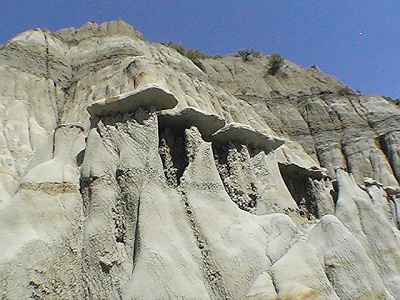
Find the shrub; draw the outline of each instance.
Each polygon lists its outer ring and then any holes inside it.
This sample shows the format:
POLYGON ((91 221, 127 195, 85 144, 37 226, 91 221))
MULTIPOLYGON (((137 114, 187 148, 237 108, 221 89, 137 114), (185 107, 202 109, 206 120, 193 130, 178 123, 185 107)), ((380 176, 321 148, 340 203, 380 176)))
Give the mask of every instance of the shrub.
POLYGON ((337 90, 336 89, 337 94, 341 95, 339 96, 357 95, 358 94, 349 87, 347 86, 339 86, 337 90))
POLYGON ((254 58, 261 58, 263 55, 261 51, 256 50, 252 49, 253 53, 252 53, 254 58))
POLYGON ((242 50, 238 50, 237 56, 241 57, 245 62, 250 61, 251 61, 255 58, 259 58, 262 57, 262 53, 260 51, 252 49, 240 49, 242 50))
POLYGON ((252 56, 253 50, 251 49, 242 49, 238 50, 238 56, 240 56, 241 57, 243 61, 248 62, 246 61, 251 61, 253 58, 253 54, 252 56))
POLYGON ((193 61, 193 62, 198 68, 204 72, 208 72, 207 71, 204 65, 200 60, 195 60, 197 61, 193 61))
POLYGON ((272 75, 275 75, 282 66, 283 66, 284 60, 281 55, 277 53, 273 53, 269 58, 268 65, 268 73, 272 75))
POLYGON ((182 55, 185 55, 186 51, 185 47, 184 46, 180 44, 176 44, 172 42, 169 42, 168 44, 168 48, 169 47, 176 50, 176 51, 182 55))
POLYGON ((188 58, 193 61, 196 60, 205 59, 207 56, 202 52, 196 49, 188 49, 184 55, 188 58))
POLYGON ((169 44, 168 42, 168 47, 175 49, 177 52, 191 60, 195 65, 203 71, 205 72, 206 70, 201 60, 207 58, 206 54, 196 49, 186 49, 183 45, 170 42, 169 44))

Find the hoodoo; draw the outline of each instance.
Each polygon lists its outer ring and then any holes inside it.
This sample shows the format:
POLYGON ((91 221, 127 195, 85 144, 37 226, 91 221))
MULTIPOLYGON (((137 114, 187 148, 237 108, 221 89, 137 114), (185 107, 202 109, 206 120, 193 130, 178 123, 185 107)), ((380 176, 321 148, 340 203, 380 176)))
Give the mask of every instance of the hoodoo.
POLYGON ((306 69, 281 58, 276 73, 267 72, 269 57, 259 54, 247 59, 237 56, 191 59, 164 45, 147 42, 140 33, 121 20, 101 24, 89 23, 79 29, 72 28, 55 32, 32 30, 21 34, 0 47, 0 294, 2 299, 271 299, 400 299, 400 163, 400 110, 396 103, 382 97, 357 93, 315 67, 306 69))

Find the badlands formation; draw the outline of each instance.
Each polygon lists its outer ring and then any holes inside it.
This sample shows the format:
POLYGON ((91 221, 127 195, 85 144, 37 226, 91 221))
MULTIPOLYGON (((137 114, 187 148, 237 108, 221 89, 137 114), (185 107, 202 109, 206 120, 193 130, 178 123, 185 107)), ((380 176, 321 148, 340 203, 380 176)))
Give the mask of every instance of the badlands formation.
POLYGON ((165 45, 147 42, 140 33, 122 21, 101 24, 89 23, 79 29, 69 28, 56 33, 40 30, 29 30, 0 47, 0 294, 3 299, 354 299, 400 299, 400 109, 395 103, 378 96, 361 95, 314 67, 302 68, 286 60, 276 75, 267 74, 268 56, 260 56, 247 61, 235 56, 202 59, 202 71, 191 61, 165 45))

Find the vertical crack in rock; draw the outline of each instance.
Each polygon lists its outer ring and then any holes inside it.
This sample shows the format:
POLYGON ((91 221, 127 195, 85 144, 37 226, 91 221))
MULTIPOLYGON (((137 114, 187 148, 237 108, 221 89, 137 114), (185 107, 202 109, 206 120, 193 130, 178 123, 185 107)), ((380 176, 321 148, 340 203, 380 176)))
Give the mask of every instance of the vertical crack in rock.
POLYGON ((251 167, 249 163, 249 149, 245 146, 237 143, 229 142, 230 143, 218 147, 213 145, 213 150, 216 166, 226 191, 235 204, 241 209, 255 215, 259 196, 256 183, 252 180, 251 171, 251 167))
POLYGON ((388 161, 389 161, 389 165, 393 174, 394 174, 398 182, 400 182, 400 152, 399 147, 397 141, 396 135, 399 136, 399 131, 392 131, 382 135, 380 135, 378 140, 380 148, 385 155, 388 161))
POLYGON ((181 178, 186 169, 189 164, 189 160, 193 159, 190 153, 187 137, 184 127, 174 131, 168 127, 163 127, 159 129, 159 153, 162 161, 167 184, 181 193, 186 216, 196 242, 196 245, 200 252, 201 256, 201 267, 208 291, 212 299, 230 299, 229 293, 224 286, 221 272, 216 261, 212 258, 212 254, 206 238, 202 231, 200 224, 197 222, 194 210, 190 203, 185 191, 180 185, 181 178))
POLYGON ((102 180, 97 177, 93 176, 94 177, 81 177, 80 180, 80 187, 79 189, 82 199, 83 212, 85 217, 87 216, 90 210, 90 205, 92 197, 92 185, 97 179, 102 180))
MULTIPOLYGON (((126 234, 127 228, 126 229, 125 211, 124 206, 127 196, 128 195, 124 194, 121 190, 121 187, 119 186, 120 190, 119 190, 115 205, 112 209, 114 223, 115 233, 115 239, 117 243, 121 243, 125 244, 127 240, 126 234)), ((116 173, 116 180, 120 186, 121 180, 122 175, 123 177, 123 171, 121 170, 117 170, 116 173)))
POLYGON ((168 127, 160 128, 159 135, 159 153, 163 164, 165 177, 169 186, 175 188, 180 185, 180 179, 183 175, 184 171, 188 165, 188 160, 185 151, 185 142, 184 129, 180 128, 179 130, 173 131, 168 127))
POLYGON ((55 114, 57 123, 57 126, 61 126, 60 111, 58 107, 56 96, 57 97, 56 85, 52 78, 51 80, 50 67, 50 54, 48 36, 46 32, 47 31, 43 31, 43 34, 45 42, 45 78, 48 82, 47 89, 48 96, 50 101, 52 105, 53 110, 55 114), (52 100, 52 92, 54 95, 54 103, 52 100))
POLYGON ((332 185, 332 191, 331 189, 330 194, 333 200, 335 208, 336 206, 338 201, 339 193, 338 184, 337 180, 333 180, 331 181, 332 185))
MULTIPOLYGON (((140 109, 135 112, 122 115, 104 116, 98 123, 94 133, 98 137, 102 147, 105 151, 103 157, 109 157, 104 161, 98 161, 84 162, 86 177, 81 176, 81 191, 84 200, 85 214, 89 225, 92 220, 107 217, 107 224, 103 224, 106 228, 97 227, 98 223, 91 224, 90 230, 95 230, 96 234, 91 234, 87 240, 82 263, 85 275, 84 279, 90 291, 101 289, 106 298, 110 298, 111 293, 121 298, 125 278, 129 278, 128 274, 134 272, 140 251, 141 241, 141 233, 139 226, 141 195, 144 182, 148 176, 149 169, 148 160, 151 153, 147 147, 132 148, 138 144, 137 139, 146 138, 149 127, 155 127, 151 120, 147 121, 151 114, 140 109), (136 165, 135 157, 138 151, 142 151, 140 155, 141 161, 136 165), (92 175, 97 173, 99 177, 92 175), (110 193, 107 199, 106 193, 110 193), (101 243, 96 242, 103 239, 101 243)), ((98 147, 94 147, 85 150, 91 159, 98 147)))
POLYGON ((52 139, 52 158, 54 158, 56 147, 56 132, 58 127, 58 125, 56 129, 54 129, 52 139))
POLYGON ((132 272, 134 271, 139 253, 140 249, 140 241, 139 222, 139 218, 140 206, 141 200, 139 195, 136 212, 136 224, 134 234, 134 242, 133 257, 132 259, 133 263, 132 272))
POLYGON ((127 78, 127 79, 133 83, 133 89, 136 89, 138 86, 139 85, 137 77, 138 77, 139 71, 140 61, 136 59, 133 59, 123 70, 123 72, 127 78))
MULTIPOLYGON (((47 33, 44 30, 43 33, 45 41, 45 65, 46 71, 45 69, 46 75, 46 79, 49 79, 50 81, 50 65, 49 67, 50 60, 49 45, 47 33)), ((49 85, 49 90, 48 90, 50 93, 50 87, 49 85)))
POLYGON ((335 265, 332 263, 328 263, 324 262, 324 271, 327 278, 328 279, 332 286, 335 290, 337 289, 336 282, 337 281, 336 278, 335 265))
POLYGON ((393 212, 392 214, 395 218, 395 223, 398 229, 400 230, 400 214, 399 199, 397 197, 391 196, 390 195, 390 200, 393 206, 393 212))
POLYGON ((273 286, 275 291, 276 295, 279 295, 279 288, 275 277, 273 273, 274 272, 268 271, 268 273, 271 279, 272 283, 273 286))
POLYGON ((391 214, 393 219, 393 223, 394 223, 397 229, 400 229, 400 190, 389 186, 390 187, 385 187, 385 189, 391 210, 391 214))
POLYGON ((299 111, 302 115, 302 117, 306 124, 311 137, 313 142, 314 151, 315 151, 318 162, 321 165, 323 165, 323 161, 319 150, 318 139, 317 134, 319 133, 312 127, 312 123, 310 120, 310 105, 307 103, 304 107, 304 111, 301 110, 299 111))
MULTIPOLYGON (((344 152, 344 147, 345 145, 343 141, 344 129, 338 113, 332 107, 333 96, 329 94, 310 97, 307 96, 298 98, 298 110, 308 128, 310 136, 314 142, 314 150, 320 166, 328 168, 330 174, 334 177, 334 166, 348 167, 349 163, 344 152)), ((308 148, 303 146, 304 150, 308 148)), ((300 141, 301 144, 305 143, 300 141)))
POLYGON ((132 170, 125 170, 117 169, 116 174, 116 180, 119 187, 119 191, 113 211, 113 215, 115 230, 115 238, 117 242, 123 243, 128 251, 128 256, 131 256, 133 265, 132 272, 133 272, 140 249, 139 213, 140 209, 140 187, 136 181, 137 177, 132 170))
POLYGON ((185 208, 186 215, 196 241, 197 246, 201 254, 202 262, 201 260, 203 275, 207 282, 207 286, 210 290, 210 295, 213 299, 217 300, 222 299, 230 299, 229 293, 224 286, 222 276, 217 263, 212 257, 212 253, 205 236, 202 232, 201 227, 196 220, 195 212, 194 211, 190 204, 186 194, 182 189, 178 188, 182 195, 185 208))
POLYGON ((352 169, 351 164, 349 152, 347 151, 346 144, 342 138, 340 142, 340 147, 342 154, 344 158, 345 167, 344 170, 349 173, 352 173, 352 169))
POLYGON ((85 154, 85 149, 81 150, 76 156, 75 161, 78 168, 82 165, 85 154))

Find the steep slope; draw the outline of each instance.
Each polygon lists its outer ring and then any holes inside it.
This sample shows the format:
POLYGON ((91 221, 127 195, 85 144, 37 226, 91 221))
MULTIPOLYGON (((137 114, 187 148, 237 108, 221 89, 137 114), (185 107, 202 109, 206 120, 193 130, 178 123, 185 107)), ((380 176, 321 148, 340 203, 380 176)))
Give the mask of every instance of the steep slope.
POLYGON ((388 185, 397 185, 399 177, 397 143, 400 125, 400 111, 395 103, 388 101, 382 97, 362 95, 345 86, 336 79, 321 73, 317 67, 313 66, 307 69, 301 68, 287 61, 276 76, 269 75, 266 68, 268 61, 266 57, 255 58, 251 61, 244 62, 240 57, 225 57, 214 60, 206 60, 204 64, 212 82, 251 104, 259 116, 278 134, 300 143, 306 152, 328 170, 330 174, 334 175, 334 166, 339 166, 346 169, 354 175, 358 182, 362 182, 364 177, 371 177, 388 185))
POLYGON ((132 26, 120 21, 101 24, 89 23, 78 30, 71 28, 55 33, 39 30, 25 32, 1 47, 0 54, 2 80, 0 84, 0 236, 0 291, 4 299, 44 298, 49 299, 394 299, 400 298, 400 197, 399 132, 400 112, 398 106, 381 97, 360 95, 316 68, 304 69, 288 61, 275 77, 266 73, 267 57, 258 57, 246 62, 234 56, 203 60, 204 71, 169 47, 148 42, 132 26))

